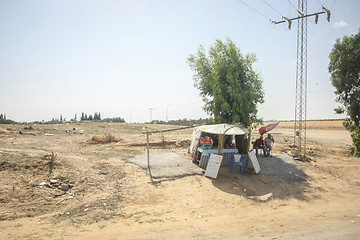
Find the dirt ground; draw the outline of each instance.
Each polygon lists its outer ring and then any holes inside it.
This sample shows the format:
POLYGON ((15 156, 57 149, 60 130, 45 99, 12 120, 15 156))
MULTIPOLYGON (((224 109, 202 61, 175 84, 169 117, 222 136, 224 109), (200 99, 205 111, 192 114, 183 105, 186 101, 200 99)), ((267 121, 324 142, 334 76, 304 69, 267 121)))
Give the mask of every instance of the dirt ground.
MULTIPOLYGON (((125 160, 131 157, 146 152, 145 146, 130 146, 134 143, 146 143, 146 138, 141 132, 146 129, 168 129, 170 126, 110 123, 86 123, 23 125, 0 125, 0 239, 360 239, 360 159, 348 156, 347 147, 351 145, 350 134, 343 127, 341 121, 308 121, 307 146, 311 162, 298 162, 307 176, 306 180, 300 181, 285 180, 277 177, 247 173, 242 176, 237 170, 230 174, 228 168, 221 168, 217 180, 198 175, 175 178, 156 179, 156 183, 152 185, 145 170, 125 160), (93 136, 103 136, 108 132, 122 141, 98 145, 90 141, 93 136), (45 155, 56 153, 52 173, 50 173, 51 157, 45 155)), ((180 141, 191 139, 192 128, 164 134, 154 134, 150 136, 151 142, 178 141, 179 144, 154 147, 150 151, 169 150, 186 153, 188 147, 180 141)), ((282 122, 272 132, 275 139, 274 151, 278 153, 291 151, 293 131, 293 122, 282 122)))

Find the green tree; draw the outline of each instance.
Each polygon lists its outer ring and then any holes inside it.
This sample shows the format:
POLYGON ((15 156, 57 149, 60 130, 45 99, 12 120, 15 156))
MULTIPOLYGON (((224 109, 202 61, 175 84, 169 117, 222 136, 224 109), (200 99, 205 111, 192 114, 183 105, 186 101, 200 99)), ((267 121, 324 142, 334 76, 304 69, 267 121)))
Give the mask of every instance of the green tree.
POLYGON ((344 125, 351 133, 353 144, 350 150, 352 155, 360 156, 360 125, 359 127, 360 119, 360 32, 349 37, 345 36, 341 39, 337 39, 329 56, 330 60, 328 68, 331 75, 331 81, 336 90, 337 100, 342 106, 335 109, 336 113, 346 113, 349 117, 344 121, 344 125))
POLYGON ((248 126, 257 119, 257 103, 264 103, 262 85, 262 81, 259 74, 253 70, 252 66, 256 59, 255 54, 242 55, 240 49, 234 44, 230 38, 227 38, 225 42, 218 40, 212 45, 207 53, 202 45, 196 54, 191 54, 187 60, 192 70, 195 72, 194 77, 195 85, 199 90, 205 104, 204 109, 207 113, 211 115, 214 123, 236 123, 240 122, 246 126, 248 126))

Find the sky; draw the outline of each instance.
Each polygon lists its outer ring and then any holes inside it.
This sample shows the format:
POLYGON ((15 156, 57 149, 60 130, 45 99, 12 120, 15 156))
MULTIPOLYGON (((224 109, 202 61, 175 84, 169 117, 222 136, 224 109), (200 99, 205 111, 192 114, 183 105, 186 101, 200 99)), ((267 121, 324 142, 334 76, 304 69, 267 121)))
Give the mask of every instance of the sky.
MULTIPOLYGON (((267 120, 293 120, 295 113, 295 94, 297 22, 292 23, 292 29, 288 31, 287 24, 271 24, 269 19, 277 21, 283 16, 296 17, 297 0, 125 0, 30 0, 0 0, 0 113, 6 114, 8 119, 19 121, 46 121, 62 116, 68 120, 84 113, 100 112, 102 117, 122 117, 128 122, 144 122, 152 120, 198 119, 209 117, 202 109, 203 105, 199 90, 194 87, 193 73, 187 61, 190 54, 195 54, 201 45, 208 49, 217 39, 224 40, 229 37, 244 54, 254 53, 258 58, 253 68, 262 75, 265 103, 258 105, 258 117, 267 120)), ((333 109, 338 106, 328 71, 329 54, 336 39, 355 34, 360 30, 360 0, 308 0, 308 13, 321 11, 322 3, 331 11, 331 21, 327 22, 325 14, 320 15, 318 24, 314 24, 314 18, 308 18, 308 70, 307 119, 332 119, 345 117, 335 114, 333 109)))

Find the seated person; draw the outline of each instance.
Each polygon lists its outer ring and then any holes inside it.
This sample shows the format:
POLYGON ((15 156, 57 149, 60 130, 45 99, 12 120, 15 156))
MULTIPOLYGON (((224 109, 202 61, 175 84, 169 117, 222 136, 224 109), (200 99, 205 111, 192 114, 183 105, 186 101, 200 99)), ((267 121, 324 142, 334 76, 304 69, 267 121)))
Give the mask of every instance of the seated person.
POLYGON ((265 156, 265 154, 266 150, 263 148, 266 148, 264 143, 263 136, 259 136, 261 137, 257 139, 256 140, 253 145, 253 147, 256 151, 256 156, 258 156, 258 149, 262 149, 265 156))
POLYGON ((272 146, 274 142, 274 139, 271 134, 268 134, 268 138, 267 136, 264 141, 266 149, 266 154, 264 155, 269 156, 271 157, 270 152, 272 150, 272 146))

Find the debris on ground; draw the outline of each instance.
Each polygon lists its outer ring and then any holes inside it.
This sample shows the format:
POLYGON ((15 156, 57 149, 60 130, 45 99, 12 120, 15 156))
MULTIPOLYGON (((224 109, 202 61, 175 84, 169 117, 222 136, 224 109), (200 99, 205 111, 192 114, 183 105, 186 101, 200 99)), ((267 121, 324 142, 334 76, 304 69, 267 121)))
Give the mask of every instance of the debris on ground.
POLYGON ((124 141, 120 138, 118 138, 114 136, 110 133, 108 133, 103 136, 96 136, 92 137, 91 142, 94 143, 98 143, 96 144, 103 143, 101 144, 116 142, 124 141))
MULTIPOLYGON (((149 146, 160 146, 175 145, 176 143, 176 141, 162 141, 158 142, 151 142, 150 141, 149 146)), ((136 147, 143 146, 147 146, 147 143, 132 143, 128 145, 131 147, 136 147)))
POLYGON ((181 147, 189 147, 191 144, 191 140, 187 139, 183 139, 181 140, 180 140, 176 142, 176 146, 181 147))
POLYGON ((43 158, 45 160, 50 160, 49 165, 49 175, 51 175, 53 171, 53 169, 55 165, 55 160, 57 156, 58 155, 53 153, 53 152, 50 154, 45 154, 43 158))

